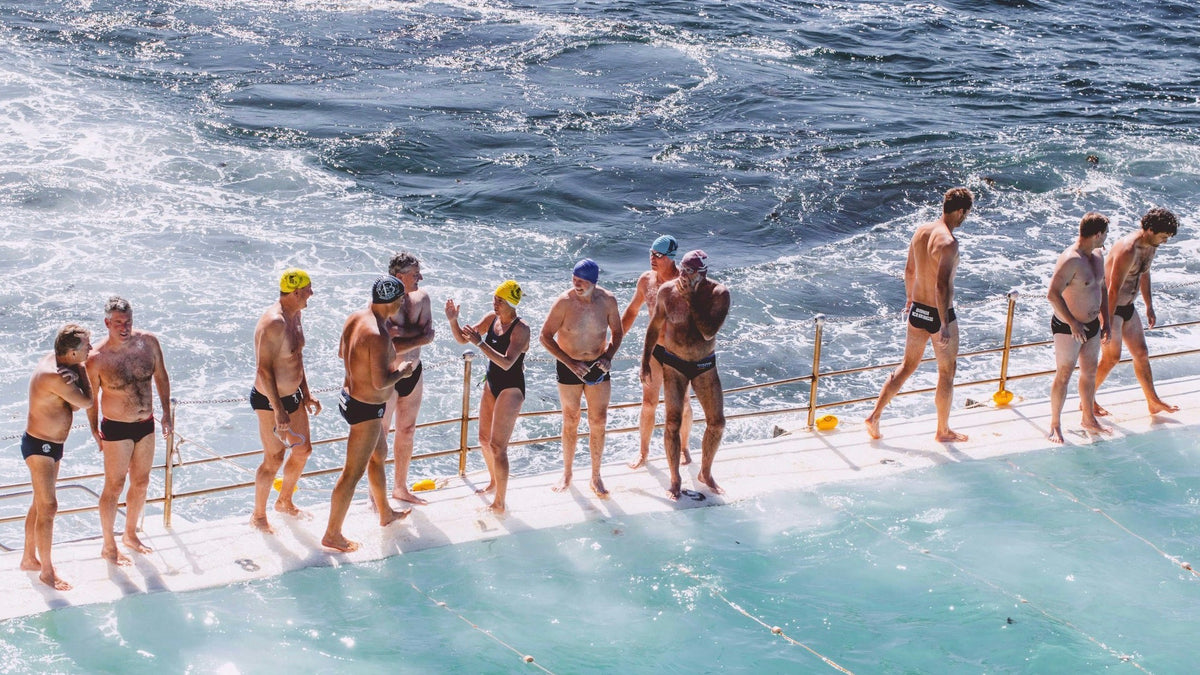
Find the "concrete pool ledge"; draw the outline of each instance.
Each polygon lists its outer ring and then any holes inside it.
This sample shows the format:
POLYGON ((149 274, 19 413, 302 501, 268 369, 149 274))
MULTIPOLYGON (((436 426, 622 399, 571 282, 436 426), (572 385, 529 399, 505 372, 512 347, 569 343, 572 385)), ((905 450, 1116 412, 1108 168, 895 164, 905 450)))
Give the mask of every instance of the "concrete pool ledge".
MULTIPOLYGON (((217 521, 188 523, 176 517, 173 529, 163 529, 160 517, 147 516, 143 541, 155 549, 148 555, 131 555, 133 565, 121 568, 99 559, 100 539, 57 544, 53 553, 58 574, 75 588, 59 593, 39 582, 36 573, 19 570, 21 551, 0 554, 0 620, 64 607, 111 602, 126 596, 162 591, 180 592, 227 585, 309 567, 365 562, 425 549, 596 520, 725 504, 776 491, 808 487, 829 482, 884 476, 946 463, 980 460, 1056 447, 1047 440, 1048 404, 1042 398, 1000 408, 989 406, 954 410, 952 427, 971 438, 965 443, 943 444, 933 440, 934 421, 931 416, 908 420, 884 417, 882 440, 869 440, 859 419, 845 420, 835 431, 810 433, 800 429, 772 439, 727 446, 720 450, 712 473, 726 494, 715 496, 695 481, 698 462, 684 468, 685 495, 676 503, 666 498, 667 469, 661 454, 654 456, 647 469, 630 470, 621 462, 604 466, 604 479, 612 497, 601 502, 589 490, 586 458, 577 459, 574 486, 564 494, 550 491, 559 473, 514 478, 509 482, 508 515, 500 519, 484 511, 485 499, 474 494, 474 488, 486 483, 486 473, 452 478, 444 488, 424 494, 432 503, 414 508, 409 518, 382 529, 366 503, 366 481, 362 481, 344 527, 345 536, 362 543, 360 550, 349 554, 328 552, 320 547, 328 507, 315 511, 310 521, 271 514, 276 535, 261 534, 249 526, 249 500, 245 513, 217 521)), ((1164 400, 1182 407, 1177 414, 1149 416, 1139 387, 1106 389, 1100 398, 1111 414, 1104 422, 1115 428, 1114 437, 1138 435, 1157 428, 1193 426, 1200 417, 1200 376, 1160 382, 1157 389, 1164 400)), ((1103 442, 1102 437, 1089 438, 1079 427, 1078 400, 1068 397, 1063 416, 1067 446, 1103 442)))

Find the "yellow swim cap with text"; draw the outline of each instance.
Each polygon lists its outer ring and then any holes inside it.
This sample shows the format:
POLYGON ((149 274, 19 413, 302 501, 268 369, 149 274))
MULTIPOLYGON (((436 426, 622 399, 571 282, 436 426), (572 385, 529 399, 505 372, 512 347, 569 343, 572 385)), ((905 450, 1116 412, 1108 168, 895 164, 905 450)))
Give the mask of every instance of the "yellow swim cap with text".
POLYGON ((500 298, 505 301, 511 306, 515 308, 520 302, 522 298, 522 290, 515 280, 506 280, 497 287, 494 293, 495 296, 500 298))

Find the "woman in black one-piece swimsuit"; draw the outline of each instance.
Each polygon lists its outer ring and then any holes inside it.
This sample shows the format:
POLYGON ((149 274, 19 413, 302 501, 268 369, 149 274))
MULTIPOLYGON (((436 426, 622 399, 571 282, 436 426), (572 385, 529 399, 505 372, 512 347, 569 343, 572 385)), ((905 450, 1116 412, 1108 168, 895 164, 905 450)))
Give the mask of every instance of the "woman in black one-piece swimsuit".
POLYGON ((459 306, 447 299, 445 311, 451 327, 451 334, 461 344, 472 343, 489 359, 487 383, 481 398, 479 413, 479 440, 491 479, 487 487, 476 492, 483 493, 494 491, 494 499, 488 509, 500 515, 506 510, 505 501, 509 470, 507 447, 525 396, 524 357, 529 345, 530 327, 516 315, 516 307, 522 296, 521 290, 515 281, 509 280, 497 287, 493 299, 493 309, 474 326, 459 327, 459 306))

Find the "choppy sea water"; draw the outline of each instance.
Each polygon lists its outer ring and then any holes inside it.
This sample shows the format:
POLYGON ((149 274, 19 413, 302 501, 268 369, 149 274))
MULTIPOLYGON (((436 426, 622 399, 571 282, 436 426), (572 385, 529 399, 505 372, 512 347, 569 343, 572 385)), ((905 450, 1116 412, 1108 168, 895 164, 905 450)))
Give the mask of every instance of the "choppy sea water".
MULTIPOLYGON (((903 259, 912 226, 936 216, 943 190, 964 183, 977 193, 977 207, 961 233, 963 257, 957 282, 965 350, 1000 344, 1005 291, 1020 290, 1016 340, 1044 339, 1049 311, 1040 297, 1053 262, 1088 209, 1106 212, 1119 236, 1151 205, 1168 206, 1182 217, 1181 234, 1161 249, 1154 271, 1157 313, 1162 323, 1194 319, 1200 258, 1192 215, 1199 197, 1197 8, 1173 2, 389 2, 381 0, 0 2, 0 217, 10 234, 0 242, 0 420, 12 458, 24 420, 27 375, 61 323, 79 320, 100 333, 102 302, 114 292, 133 301, 137 325, 161 336, 175 396, 190 401, 243 397, 253 377, 252 329, 284 266, 307 267, 317 291, 305 315, 310 383, 323 390, 341 382, 335 342, 345 315, 366 303, 368 285, 396 249, 420 256, 437 318, 445 297, 461 299, 466 316, 481 315, 497 282, 516 277, 527 291, 521 312, 536 329, 581 256, 599 260, 603 284, 627 302, 651 241, 664 232, 710 254, 711 276, 730 286, 735 304, 721 336, 719 360, 725 386, 808 374, 814 314, 825 313, 824 368, 891 362, 900 354, 903 259)), ((195 404, 180 408, 179 432, 199 441, 188 458, 255 448, 254 419, 244 404, 195 404)), ((426 420, 458 416, 462 349, 443 334, 426 352, 426 420)), ((633 401, 643 318, 622 347, 613 398, 633 401)), ((557 407, 551 363, 532 360, 527 410, 557 407)), ((844 398, 876 393, 882 373, 829 380, 821 396, 844 398)), ((87 433, 76 431, 63 469, 82 474, 101 466, 87 433)), ((561 462, 557 446, 513 450, 518 472, 549 470, 561 462)), ((803 400, 792 388, 729 400, 733 412, 803 400)), ((183 477, 188 486, 247 479, 246 470, 214 465, 209 473, 183 477)), ((771 419, 732 423, 729 441, 766 436, 771 419)), ((345 429, 326 393, 327 413, 316 421, 316 435, 339 435, 345 429)), ((928 412, 931 399, 897 400, 894 415, 928 412)), ((963 362, 961 379, 994 375, 995 363, 963 362)), ((310 466, 338 466, 342 454, 332 446, 315 454, 310 466)), ((548 421, 522 424, 517 436, 534 437, 556 431, 548 421)), ((6 482, 23 481, 26 469, 16 460, 0 464, 6 482)), ((612 457, 633 453, 635 440, 628 435, 610 440, 612 457)), ((436 450, 455 444, 438 437, 417 447, 436 450)), ((1178 343, 1168 334, 1152 340, 1152 350, 1178 343)), ((1043 368, 1051 359, 1043 353, 1026 360, 1043 368)))

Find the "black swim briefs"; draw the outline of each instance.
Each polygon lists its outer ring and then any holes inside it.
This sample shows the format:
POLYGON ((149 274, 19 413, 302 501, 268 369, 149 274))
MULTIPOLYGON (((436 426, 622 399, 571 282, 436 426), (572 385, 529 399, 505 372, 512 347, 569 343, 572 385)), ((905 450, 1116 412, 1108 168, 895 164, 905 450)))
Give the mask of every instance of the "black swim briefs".
MULTIPOLYGON (((924 330, 931 334, 939 332, 942 325, 937 308, 914 302, 911 305, 908 321, 910 325, 916 328, 924 330)), ((956 314, 954 308, 948 309, 948 316, 947 323, 952 322, 956 320, 956 314)))
MULTIPOLYGON (((1051 330, 1053 334, 1060 334, 1071 335, 1071 330, 1069 324, 1058 319, 1058 316, 1052 316, 1051 325, 1051 330)), ((1100 332, 1101 324, 1099 317, 1085 325, 1085 338, 1089 340, 1094 337, 1100 332)))
POLYGON ((571 385, 597 384, 611 380, 611 374, 600 369, 595 362, 582 380, 568 367, 560 361, 556 362, 557 380, 558 384, 571 385))
MULTIPOLYGON (((273 411, 268 398, 253 386, 250 393, 250 402, 252 409, 256 410, 269 411, 273 411)), ((294 394, 281 398, 285 411, 290 414, 296 412, 301 405, 303 398, 300 390, 297 390, 294 394)))
POLYGON ((63 456, 64 443, 55 443, 34 437, 25 432, 21 439, 21 449, 23 458, 27 459, 32 456, 42 456, 51 458, 56 462, 60 461, 63 456))
POLYGON ((353 425, 363 422, 382 418, 386 407, 386 403, 373 404, 365 403, 351 397, 345 388, 340 392, 339 403, 339 412, 349 425, 353 425))
POLYGON ((1114 315, 1120 317, 1123 321, 1128 321, 1132 319, 1134 312, 1134 305, 1132 302, 1125 305, 1120 305, 1115 308, 1113 312, 1114 315))
POLYGON ((399 397, 406 397, 412 394, 420 380, 422 373, 422 364, 419 362, 410 376, 398 380, 394 386, 395 390, 399 397))
POLYGON ((652 356, 664 366, 669 366, 681 373, 690 381, 695 379, 699 375, 715 368, 715 352, 695 362, 686 360, 674 354, 660 345, 655 345, 652 356))
POLYGON ((100 423, 100 435, 103 440, 112 442, 126 440, 130 440, 136 443, 154 432, 156 422, 152 416, 143 420, 134 422, 122 422, 106 419, 102 419, 100 423))

